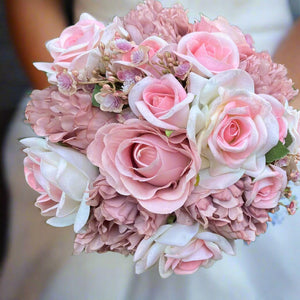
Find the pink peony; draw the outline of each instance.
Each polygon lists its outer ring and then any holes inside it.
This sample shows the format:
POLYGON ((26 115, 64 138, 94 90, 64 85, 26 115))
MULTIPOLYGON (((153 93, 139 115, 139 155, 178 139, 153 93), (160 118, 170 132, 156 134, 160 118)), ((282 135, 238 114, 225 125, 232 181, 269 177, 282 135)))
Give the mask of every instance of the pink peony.
POLYGON ((89 192, 90 196, 90 200, 88 200, 92 202, 88 205, 94 206, 98 206, 102 198, 103 199, 109 199, 113 198, 117 196, 117 194, 116 190, 109 185, 103 175, 99 174, 98 176, 93 183, 91 188, 89 192))
POLYGON ((105 178, 100 174, 93 183, 89 192, 89 200, 87 204, 96 208, 96 212, 98 212, 108 221, 112 221, 119 225, 125 225, 135 229, 139 234, 150 237, 157 228, 166 222, 167 215, 158 214, 154 214, 141 207, 136 200, 130 196, 126 196, 118 194, 115 189, 109 186, 105 178))
POLYGON ((167 74, 158 79, 147 77, 138 82, 131 90, 128 97, 129 105, 135 115, 144 117, 150 123, 158 127, 171 130, 177 130, 180 128, 186 128, 189 111, 189 104, 193 99, 193 94, 187 94, 182 86, 176 78, 172 74, 167 74))
POLYGON ((90 161, 95 165, 99 167, 100 173, 104 175, 108 183, 115 188, 117 192, 123 195, 130 195, 136 199, 145 208, 151 212, 162 214, 170 213, 182 206, 194 187, 196 176, 200 166, 200 159, 196 152, 194 144, 187 139, 185 133, 175 132, 169 138, 159 129, 152 126, 147 122, 139 120, 128 120, 121 124, 108 124, 100 128, 97 133, 94 140, 88 148, 87 155, 90 161))
POLYGON ((256 237, 266 231, 266 222, 269 220, 268 215, 268 210, 264 209, 258 209, 249 204, 245 201, 247 193, 251 193, 252 186, 250 177, 245 176, 235 184, 223 190, 207 190, 200 187, 196 187, 186 202, 184 206, 185 209, 193 219, 203 225, 203 226, 229 239, 242 239, 248 242, 254 241, 256 237))
POLYGON ((143 237, 143 236, 139 234, 133 229, 128 226, 124 225, 119 225, 111 221, 107 221, 99 212, 95 214, 95 209, 91 209, 91 216, 87 224, 87 228, 86 232, 77 234, 75 238, 74 245, 74 254, 79 254, 84 251, 88 253, 93 252, 103 253, 104 252, 111 251, 120 253, 124 255, 133 254, 137 246, 143 237))
POLYGON ((123 19, 124 27, 129 33, 132 39, 138 44, 148 37, 154 35, 161 37, 170 43, 176 42, 183 36, 189 32, 189 23, 187 14, 181 5, 175 5, 170 8, 163 8, 162 4, 158 1, 148 0, 140 4, 135 9, 130 11, 123 19))
POLYGON ((151 213, 140 207, 134 199, 129 196, 118 195, 114 198, 110 199, 103 199, 96 203, 92 203, 94 207, 91 210, 91 216, 87 225, 87 231, 82 234, 77 234, 75 239, 74 250, 76 254, 78 254, 85 250, 87 252, 98 252, 100 253, 108 251, 118 252, 124 254, 133 254, 137 246, 141 239, 150 237, 161 225, 165 224, 167 216, 165 215, 158 215, 151 213))
POLYGON ((68 144, 84 152, 89 144, 93 139, 98 128, 102 126, 113 118, 112 114, 100 111, 98 108, 92 106, 91 98, 91 94, 79 91, 70 96, 66 96, 57 91, 57 87, 52 87, 42 90, 34 90, 31 95, 31 100, 28 104, 26 110, 25 115, 29 123, 37 135, 41 136, 48 137, 51 142, 56 143, 60 141, 68 144))
POLYGON ((120 225, 124 225, 133 224, 137 216, 138 212, 137 205, 137 201, 133 198, 129 196, 118 195, 114 198, 110 199, 103 199, 100 206, 101 213, 105 219, 109 221, 113 221, 120 225))
POLYGON ((255 92, 258 94, 267 94, 272 96, 279 100, 283 105, 286 100, 290 101, 298 94, 298 90, 294 90, 292 80, 287 78, 287 70, 283 65, 272 62, 271 56, 265 52, 259 53, 254 53, 245 60, 240 63, 240 68, 244 70, 250 74, 253 79, 255 86, 255 92))

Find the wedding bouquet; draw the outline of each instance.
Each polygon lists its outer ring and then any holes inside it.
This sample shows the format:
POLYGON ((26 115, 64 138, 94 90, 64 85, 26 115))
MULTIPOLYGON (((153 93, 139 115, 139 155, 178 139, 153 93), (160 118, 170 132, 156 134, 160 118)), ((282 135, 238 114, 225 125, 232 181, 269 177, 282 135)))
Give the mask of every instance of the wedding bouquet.
POLYGON ((132 254, 136 263, 136 272, 141 273, 158 262, 160 275, 165 278, 172 274, 190 274, 202 266, 207 267, 221 258, 223 253, 234 255, 234 240, 240 239, 250 243, 265 231, 274 214, 281 206, 291 214, 297 209, 288 182, 300 183, 298 167, 300 140, 300 114, 287 103, 297 94, 284 66, 274 63, 268 53, 255 51, 251 37, 221 17, 211 20, 204 16, 198 21, 189 24, 187 13, 180 4, 166 9, 157 1, 149 0, 139 5, 122 18, 115 17, 112 23, 106 26, 84 12, 76 24, 65 29, 58 38, 50 41, 46 45, 54 61, 50 63, 34 63, 38 69, 46 72, 51 86, 43 90, 34 90, 25 112, 26 119, 38 137, 25 138, 21 140, 27 155, 24 161, 25 176, 29 186, 40 194, 35 203, 49 224, 58 227, 73 225, 75 233, 74 253, 115 251, 125 255, 132 254))

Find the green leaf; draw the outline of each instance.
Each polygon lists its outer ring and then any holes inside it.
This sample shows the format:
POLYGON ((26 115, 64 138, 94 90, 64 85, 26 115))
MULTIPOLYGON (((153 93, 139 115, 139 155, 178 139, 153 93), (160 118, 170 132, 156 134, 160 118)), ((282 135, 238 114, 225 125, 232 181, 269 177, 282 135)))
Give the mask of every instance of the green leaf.
POLYGON ((165 130, 165 133, 167 137, 170 137, 173 132, 173 130, 165 130))
POLYGON ((277 145, 270 150, 266 155, 266 163, 269 164, 286 156, 289 152, 289 151, 285 145, 284 145, 280 140, 277 145))
POLYGON ((288 132, 288 133, 285 139, 285 141, 284 146, 287 147, 288 147, 292 144, 293 140, 293 139, 289 131, 288 132))
POLYGON ((168 216, 167 220, 167 224, 171 224, 175 223, 176 219, 176 215, 174 214, 172 214, 168 216))
POLYGON ((96 101, 95 96, 97 94, 101 91, 101 87, 97 84, 96 84, 93 91, 92 98, 92 105, 96 107, 100 107, 100 104, 96 101))
POLYGON ((199 184, 200 178, 200 176, 198 172, 196 179, 195 187, 196 186, 200 185, 199 184))

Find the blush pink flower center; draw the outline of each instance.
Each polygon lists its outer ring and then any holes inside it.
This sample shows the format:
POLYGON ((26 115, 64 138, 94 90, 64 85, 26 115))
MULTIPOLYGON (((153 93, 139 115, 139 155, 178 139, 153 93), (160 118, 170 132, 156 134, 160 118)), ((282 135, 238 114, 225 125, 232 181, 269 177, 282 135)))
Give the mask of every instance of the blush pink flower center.
POLYGON ((148 108, 152 111, 151 112, 155 114, 160 113, 166 113, 166 111, 168 111, 174 106, 174 102, 175 98, 174 91, 166 86, 161 84, 157 84, 153 86, 149 86, 144 90, 143 95, 143 97, 144 101, 148 104, 148 108))
POLYGON ((157 156, 157 152, 155 148, 155 147, 147 145, 137 144, 134 148, 134 159, 138 167, 145 167, 149 165, 154 161, 157 156))

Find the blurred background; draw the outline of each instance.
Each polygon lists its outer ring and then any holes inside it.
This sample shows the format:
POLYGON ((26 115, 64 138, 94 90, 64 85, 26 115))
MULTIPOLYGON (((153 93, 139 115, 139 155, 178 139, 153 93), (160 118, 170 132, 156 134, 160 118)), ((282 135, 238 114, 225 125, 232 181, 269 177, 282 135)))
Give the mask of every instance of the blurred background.
POLYGON ((5 9, 3 1, 0 1, 0 92, 0 149, 1 153, 0 168, 0 246, 0 259, 2 264, 7 246, 6 241, 8 219, 9 197, 3 176, 3 146, 5 139, 5 134, 8 128, 9 122, 18 103, 25 91, 30 89, 30 84, 25 75, 20 65, 11 42, 6 21, 5 9))
MULTIPOLYGON (((7 189, 4 176, 3 147, 5 140, 6 133, 9 127, 10 121, 20 101, 25 94, 30 92, 31 88, 30 82, 23 70, 15 50, 10 36, 5 9, 5 1, 0 1, 0 92, 0 151, 1 155, 0 164, 0 241, 0 267, 1 267, 7 248, 7 239, 9 211, 9 192, 7 189)), ((63 5, 68 23, 72 24, 72 0, 62 0, 63 5)))

